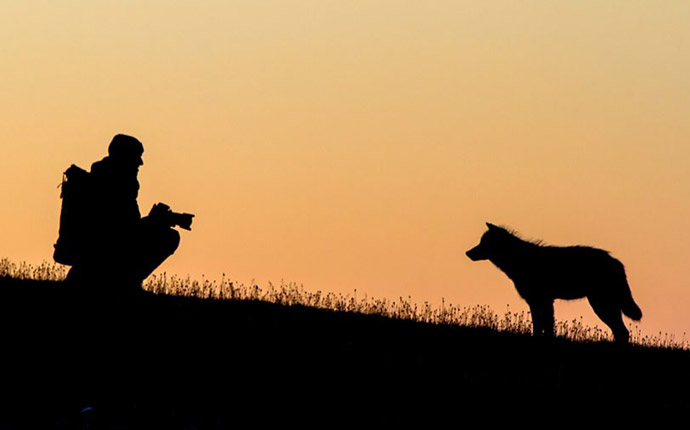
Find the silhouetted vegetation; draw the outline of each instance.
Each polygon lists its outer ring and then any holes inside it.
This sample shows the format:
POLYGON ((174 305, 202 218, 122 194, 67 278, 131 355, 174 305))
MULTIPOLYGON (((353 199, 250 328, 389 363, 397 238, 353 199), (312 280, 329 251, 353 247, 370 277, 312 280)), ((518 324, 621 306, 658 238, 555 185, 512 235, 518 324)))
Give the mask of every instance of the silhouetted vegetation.
MULTIPOLYGON (((530 313, 526 311, 512 312, 508 304, 504 313, 499 313, 485 305, 459 306, 442 302, 440 306, 434 306, 428 302, 417 304, 409 297, 396 300, 370 297, 366 294, 358 296, 357 291, 350 295, 306 291, 303 286, 293 283, 269 284, 264 288, 252 283, 251 285, 239 284, 223 277, 220 281, 204 279, 200 281, 164 274, 151 276, 144 284, 144 290, 157 294, 223 300, 247 300, 260 301, 289 306, 303 306, 342 312, 351 312, 426 323, 488 329, 516 334, 530 334, 532 330, 530 313)), ((0 277, 9 277, 19 279, 55 281, 63 280, 66 274, 64 266, 45 262, 36 267, 26 263, 16 264, 7 259, 0 259, 0 277)), ((580 319, 556 321, 556 336, 579 342, 596 342, 613 340, 609 332, 597 326, 589 326, 580 319)), ((630 326, 632 343, 642 346, 678 349, 689 349, 688 340, 684 337, 680 339, 669 333, 645 334, 637 324, 630 326)))
POLYGON ((488 417, 497 413, 571 414, 587 405, 597 405, 597 413, 614 416, 636 413, 672 414, 687 403, 689 397, 681 388, 690 384, 689 352, 675 348, 617 345, 611 342, 575 342, 562 338, 548 340, 531 337, 529 315, 498 315, 483 307, 453 310, 452 305, 438 310, 409 303, 306 292, 296 285, 270 286, 265 289, 231 283, 159 277, 145 284, 153 290, 130 301, 88 300, 62 283, 51 269, 12 264, 4 259, 0 265, 0 314, 3 330, 3 390, 1 422, 8 428, 29 424, 43 428, 73 428, 85 419, 81 409, 92 406, 96 419, 125 428, 229 428, 251 420, 256 426, 310 423, 327 427, 458 424, 472 417, 488 417), (159 293, 171 288, 178 296, 159 293), (219 296, 230 300, 202 298, 219 296))

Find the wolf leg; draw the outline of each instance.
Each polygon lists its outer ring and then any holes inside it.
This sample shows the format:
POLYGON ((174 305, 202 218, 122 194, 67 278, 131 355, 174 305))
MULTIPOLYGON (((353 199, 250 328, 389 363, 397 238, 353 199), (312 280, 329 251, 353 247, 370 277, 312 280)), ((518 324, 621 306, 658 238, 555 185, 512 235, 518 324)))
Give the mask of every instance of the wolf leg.
POLYGON ((629 339, 629 332, 623 321, 620 307, 616 305, 604 301, 588 298, 589 301, 596 315, 612 330, 614 338, 616 342, 627 343, 629 339))
POLYGON ((540 300, 530 300, 528 303, 532 315, 533 327, 533 336, 539 336, 552 337, 554 334, 554 305, 552 300, 538 299, 540 300))

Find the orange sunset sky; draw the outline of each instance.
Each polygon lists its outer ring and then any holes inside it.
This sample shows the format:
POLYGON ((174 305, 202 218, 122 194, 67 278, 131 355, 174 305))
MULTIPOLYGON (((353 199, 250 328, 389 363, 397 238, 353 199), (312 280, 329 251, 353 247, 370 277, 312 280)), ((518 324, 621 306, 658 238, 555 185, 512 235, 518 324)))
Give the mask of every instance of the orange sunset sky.
MULTIPOLYGON (((459 305, 489 304, 497 312, 527 310, 508 278, 488 262, 471 262, 463 253, 478 242, 487 221, 510 226, 525 236, 556 245, 582 244, 605 248, 626 265, 633 294, 644 313, 640 327, 646 334, 690 332, 690 52, 690 4, 686 1, 378 1, 255 1, 4 1, 0 3, 0 180, 2 184, 0 257, 37 264, 50 259, 57 236, 61 174, 72 162, 84 167, 103 157, 115 133, 133 134, 145 144, 139 201, 143 213, 158 200, 197 216, 192 232, 183 232, 181 249, 160 268, 170 273, 218 279, 223 275, 242 283, 298 282, 308 289, 392 298, 411 296, 413 301, 449 302, 459 305)), ((587 304, 556 303, 556 319, 584 316, 586 323, 602 325, 587 304)))

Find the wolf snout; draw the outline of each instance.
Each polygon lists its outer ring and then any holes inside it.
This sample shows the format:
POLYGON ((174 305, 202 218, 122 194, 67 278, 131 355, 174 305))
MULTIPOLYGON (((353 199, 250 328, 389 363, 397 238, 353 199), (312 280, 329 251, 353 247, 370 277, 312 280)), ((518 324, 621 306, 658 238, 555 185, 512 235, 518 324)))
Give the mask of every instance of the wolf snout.
POLYGON ((476 261, 481 260, 482 258, 479 247, 477 246, 467 251, 466 254, 471 260, 476 261))

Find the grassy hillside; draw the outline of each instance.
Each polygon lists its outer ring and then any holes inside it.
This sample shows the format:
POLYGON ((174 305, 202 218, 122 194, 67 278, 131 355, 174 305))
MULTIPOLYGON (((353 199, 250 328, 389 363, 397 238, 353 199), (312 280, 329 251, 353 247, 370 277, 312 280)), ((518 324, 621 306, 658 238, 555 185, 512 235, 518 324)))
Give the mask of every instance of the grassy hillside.
POLYGON ((319 425, 342 426, 456 423, 468 417, 490 417, 500 414, 534 414, 540 411, 567 415, 592 409, 612 415, 673 414, 687 405, 690 378, 689 351, 635 346, 623 347, 606 342, 581 343, 558 339, 547 341, 487 329, 415 322, 379 316, 270 303, 256 300, 217 300, 146 294, 133 301, 106 299, 86 295, 58 281, 35 281, 0 277, 0 312, 3 348, 1 426, 37 421, 43 427, 75 428, 82 407, 93 406, 98 419, 114 428, 228 428, 248 421, 258 424, 310 423, 319 425))

